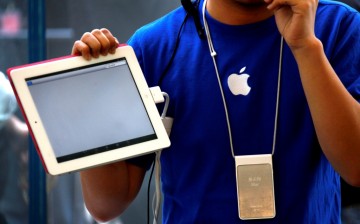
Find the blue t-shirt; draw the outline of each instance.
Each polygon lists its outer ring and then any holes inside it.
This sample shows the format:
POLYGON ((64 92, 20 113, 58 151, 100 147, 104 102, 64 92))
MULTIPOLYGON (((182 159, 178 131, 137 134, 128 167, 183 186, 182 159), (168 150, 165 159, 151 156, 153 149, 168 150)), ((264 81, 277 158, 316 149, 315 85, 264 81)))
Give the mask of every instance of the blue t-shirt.
MULTIPOLYGON (((317 139, 295 60, 288 46, 284 46, 278 123, 275 152, 273 157, 276 215, 275 219, 246 221, 240 220, 238 216, 235 169, 235 163, 231 153, 228 132, 223 104, 216 75, 206 39, 199 39, 191 17, 185 24, 181 32, 179 46, 173 61, 167 73, 161 78, 163 72, 169 61, 174 48, 179 30, 185 16, 184 10, 179 8, 160 19, 138 30, 128 42, 134 48, 149 85, 153 86, 160 85, 162 90, 168 93, 171 99, 168 115, 174 118, 174 122, 171 135, 171 147, 163 151, 161 159, 162 167, 162 186, 164 195, 163 214, 163 223, 300 223, 340 223, 340 184, 339 177, 322 152, 317 139)), ((280 48, 280 36, 273 17, 254 24, 239 26, 224 25, 206 14, 216 53, 217 64, 230 118, 235 155, 269 154, 272 150, 280 48), (230 90, 227 80, 230 74, 245 73, 249 75, 248 82, 251 89, 248 95, 234 95, 230 90)), ((316 36, 322 40, 327 57, 343 83, 351 94, 360 102, 360 15, 355 11, 331 1, 320 1, 317 13, 316 28, 316 36)))

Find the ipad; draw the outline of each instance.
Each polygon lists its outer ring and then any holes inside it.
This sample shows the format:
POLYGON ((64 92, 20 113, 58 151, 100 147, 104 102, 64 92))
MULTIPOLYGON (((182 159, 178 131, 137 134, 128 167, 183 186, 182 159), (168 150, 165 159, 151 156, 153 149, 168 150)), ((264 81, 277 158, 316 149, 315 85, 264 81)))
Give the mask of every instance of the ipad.
POLYGON ((19 105, 25 118, 36 148, 46 171, 50 174, 55 175, 76 171, 147 154, 168 147, 170 142, 160 116, 134 52, 132 48, 128 45, 119 47, 113 55, 103 56, 87 61, 80 56, 69 56, 27 65, 10 68, 7 72, 19 105))

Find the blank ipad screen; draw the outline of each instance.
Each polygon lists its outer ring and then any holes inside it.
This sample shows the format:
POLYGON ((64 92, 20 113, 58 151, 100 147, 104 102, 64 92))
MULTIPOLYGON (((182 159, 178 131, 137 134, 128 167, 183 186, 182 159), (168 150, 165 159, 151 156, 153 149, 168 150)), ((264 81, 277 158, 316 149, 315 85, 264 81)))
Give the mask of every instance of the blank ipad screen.
POLYGON ((86 156, 158 138, 155 132, 131 74, 126 60, 123 58, 91 65, 86 67, 49 74, 34 78, 26 79, 26 81, 51 144, 54 150, 56 158, 59 163, 86 156))

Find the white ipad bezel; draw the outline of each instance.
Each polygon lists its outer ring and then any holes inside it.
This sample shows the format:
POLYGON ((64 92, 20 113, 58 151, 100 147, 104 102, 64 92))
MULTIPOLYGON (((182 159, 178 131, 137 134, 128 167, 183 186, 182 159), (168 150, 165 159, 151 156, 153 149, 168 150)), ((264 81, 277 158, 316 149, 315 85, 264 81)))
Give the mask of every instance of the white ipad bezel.
POLYGON ((55 175, 72 172, 138 156, 150 153, 170 146, 170 141, 162 122, 160 116, 134 52, 130 46, 122 46, 117 49, 115 54, 111 54, 87 61, 80 56, 61 58, 23 66, 8 69, 9 79, 12 85, 20 107, 21 108, 37 150, 46 171, 51 174, 55 175), (32 97, 26 82, 26 79, 60 71, 66 70, 112 60, 125 57, 126 60, 150 120, 154 129, 157 139, 144 142, 104 152, 59 163, 56 158, 55 154, 32 97))

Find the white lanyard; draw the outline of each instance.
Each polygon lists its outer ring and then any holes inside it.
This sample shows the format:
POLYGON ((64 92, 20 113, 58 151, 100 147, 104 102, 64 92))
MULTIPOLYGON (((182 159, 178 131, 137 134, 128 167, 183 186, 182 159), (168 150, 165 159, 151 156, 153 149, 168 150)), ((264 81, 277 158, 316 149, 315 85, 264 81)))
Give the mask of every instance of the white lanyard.
MULTIPOLYGON (((232 135, 230 122, 228 112, 226 101, 223 90, 217 65, 215 56, 217 55, 215 51, 211 36, 207 22, 205 13, 207 0, 204 0, 203 6, 202 9, 202 13, 205 30, 211 57, 212 57, 215 70, 221 94, 224 107, 227 124, 229 136, 230 145, 231 151, 233 158, 235 158, 235 156, 232 139, 232 135)), ((282 65, 283 45, 284 39, 285 38, 281 37, 280 50, 279 62, 278 71, 277 95, 276 101, 275 118, 274 124, 273 141, 272 150, 272 154, 273 156, 275 152, 276 138, 277 129, 278 113, 279 104, 280 92, 280 84, 282 69, 282 65)))

